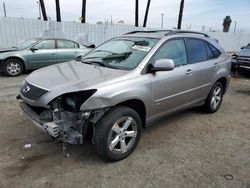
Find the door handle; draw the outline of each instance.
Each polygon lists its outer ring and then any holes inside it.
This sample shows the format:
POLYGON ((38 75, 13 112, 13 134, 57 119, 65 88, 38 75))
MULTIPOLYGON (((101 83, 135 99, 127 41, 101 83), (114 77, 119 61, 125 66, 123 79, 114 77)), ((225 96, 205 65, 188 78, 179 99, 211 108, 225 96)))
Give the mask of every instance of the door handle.
POLYGON ((214 66, 217 67, 218 65, 217 61, 215 64, 214 62, 214 66))
POLYGON ((188 75, 192 74, 192 70, 190 69, 189 68, 186 72, 187 76, 188 75))
POLYGON ((54 53, 50 55, 56 55, 54 53))

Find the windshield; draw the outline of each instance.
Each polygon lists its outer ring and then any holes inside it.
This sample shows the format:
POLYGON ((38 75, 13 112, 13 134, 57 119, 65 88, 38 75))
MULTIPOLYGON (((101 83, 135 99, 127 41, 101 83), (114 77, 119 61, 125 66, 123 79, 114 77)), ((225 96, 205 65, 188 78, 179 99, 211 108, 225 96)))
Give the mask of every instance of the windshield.
POLYGON ((90 63, 93 62, 98 64, 101 66, 106 66, 112 68, 120 69, 125 70, 131 70, 135 68, 141 61, 151 49, 158 41, 159 39, 137 37, 137 38, 128 37, 126 38, 119 38, 113 39, 103 44, 92 51, 81 59, 82 62, 90 63))
POLYGON ((23 42, 18 44, 15 46, 12 47, 17 48, 21 50, 26 49, 39 40, 33 39, 29 40, 27 40, 23 42))
POLYGON ((245 47, 248 49, 250 49, 250 43, 245 47))

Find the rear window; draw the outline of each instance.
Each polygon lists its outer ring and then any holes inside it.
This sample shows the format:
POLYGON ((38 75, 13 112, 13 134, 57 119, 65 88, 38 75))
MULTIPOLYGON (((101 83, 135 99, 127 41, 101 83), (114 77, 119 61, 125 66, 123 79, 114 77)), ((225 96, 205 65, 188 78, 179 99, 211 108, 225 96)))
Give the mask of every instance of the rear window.
POLYGON ((211 58, 218 58, 221 54, 221 52, 216 48, 212 45, 210 43, 206 42, 206 44, 208 48, 212 53, 213 57, 211 58))
POLYGON ((208 57, 207 58, 207 53, 205 44, 203 40, 196 39, 192 39, 188 38, 186 40, 188 52, 189 63, 198 63, 196 62, 206 61, 208 57))

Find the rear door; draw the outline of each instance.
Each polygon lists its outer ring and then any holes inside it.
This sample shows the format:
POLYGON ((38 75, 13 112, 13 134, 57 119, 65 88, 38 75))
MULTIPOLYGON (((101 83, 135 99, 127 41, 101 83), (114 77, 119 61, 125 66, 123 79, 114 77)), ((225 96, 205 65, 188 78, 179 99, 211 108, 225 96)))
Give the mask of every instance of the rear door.
POLYGON ((211 44, 204 40, 195 38, 185 38, 186 43, 187 47, 189 63, 191 66, 190 68, 192 71, 193 76, 194 80, 192 83, 192 87, 194 99, 198 101, 206 98, 209 92, 214 77, 219 67, 218 66, 218 62, 217 57, 221 55, 220 54, 219 50, 216 50, 215 47, 211 50, 211 44))
POLYGON ((51 39, 45 40, 43 40, 38 43, 29 50, 27 55, 28 61, 29 64, 31 68, 38 68, 54 64, 55 62, 56 64, 56 55, 55 40, 51 39))
POLYGON ((72 41, 59 39, 57 41, 57 61, 58 63, 73 60, 78 56, 79 52, 79 44, 76 43, 72 41))
POLYGON ((174 60, 175 65, 175 69, 171 71, 159 71, 152 75, 152 115, 156 116, 183 108, 192 102, 192 96, 190 92, 190 88, 192 84, 193 79, 192 74, 189 73, 191 65, 188 64, 188 60, 186 50, 184 39, 180 38, 175 38, 177 39, 172 39, 164 43, 161 48, 157 51, 152 59, 152 64, 158 59, 162 59, 166 58, 174 60))

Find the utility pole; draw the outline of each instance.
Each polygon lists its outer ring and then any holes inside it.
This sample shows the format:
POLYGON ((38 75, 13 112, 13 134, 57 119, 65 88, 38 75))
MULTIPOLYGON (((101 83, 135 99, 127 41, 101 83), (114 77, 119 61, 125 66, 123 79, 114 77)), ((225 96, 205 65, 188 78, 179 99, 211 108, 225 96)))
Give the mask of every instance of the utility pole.
POLYGON ((40 7, 42 11, 43 19, 45 21, 47 21, 48 20, 45 7, 44 0, 39 0, 40 2, 40 7))
POLYGON ((4 13, 4 17, 6 17, 6 11, 5 2, 3 2, 3 7, 4 13))
POLYGON ((147 3, 147 5, 144 19, 143 26, 144 27, 146 27, 148 16, 149 9, 151 0, 148 0, 147 3))
POLYGON ((235 20, 234 31, 235 34, 236 30, 237 22, 235 20))
POLYGON ((60 9, 60 5, 59 0, 55 0, 56 6, 56 17, 58 22, 61 22, 61 18, 60 9))
POLYGON ((184 4, 184 0, 181 0, 179 12, 178 22, 177 29, 181 29, 182 21, 183 14, 184 4))
POLYGON ((139 26, 139 22, 138 24, 139 20, 138 22, 139 18, 139 0, 135 0, 135 27, 138 27, 139 26))
POLYGON ((40 3, 41 2, 37 1, 39 11, 39 15, 38 19, 41 19, 41 14, 40 3))
POLYGON ((112 14, 110 18, 111 19, 110 23, 112 26, 113 23, 112 14))
POLYGON ((86 21, 86 0, 82 0, 82 10, 81 23, 85 23, 86 21))
POLYGON ((161 17, 161 28, 163 28, 163 20, 164 14, 162 12, 161 17))

